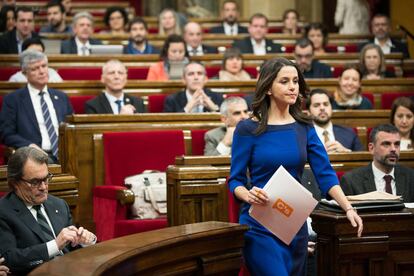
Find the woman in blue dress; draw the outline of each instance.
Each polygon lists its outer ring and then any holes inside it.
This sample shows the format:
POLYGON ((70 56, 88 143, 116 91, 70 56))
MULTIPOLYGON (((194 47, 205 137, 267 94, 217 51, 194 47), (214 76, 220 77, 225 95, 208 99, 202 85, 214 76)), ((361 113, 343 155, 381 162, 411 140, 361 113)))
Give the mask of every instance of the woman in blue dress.
POLYGON ((306 84, 302 74, 295 64, 284 58, 268 60, 262 67, 256 89, 252 106, 254 117, 240 122, 235 130, 232 147, 231 173, 229 183, 229 188, 236 198, 245 203, 241 208, 240 223, 249 225, 250 229, 245 234, 244 256, 247 267, 252 275, 306 275, 306 265, 308 234, 307 227, 305 222, 291 243, 287 245, 247 214, 251 204, 266 205, 269 200, 263 187, 281 164, 294 177, 299 181, 301 177, 305 163, 309 162, 323 194, 328 193, 346 212, 347 216, 353 227, 358 227, 358 237, 362 232, 363 225, 361 219, 346 198, 339 185, 337 177, 330 164, 327 154, 314 129, 309 118, 301 112, 301 102, 306 96, 306 84), (247 188, 247 170, 250 175, 251 188, 247 188))

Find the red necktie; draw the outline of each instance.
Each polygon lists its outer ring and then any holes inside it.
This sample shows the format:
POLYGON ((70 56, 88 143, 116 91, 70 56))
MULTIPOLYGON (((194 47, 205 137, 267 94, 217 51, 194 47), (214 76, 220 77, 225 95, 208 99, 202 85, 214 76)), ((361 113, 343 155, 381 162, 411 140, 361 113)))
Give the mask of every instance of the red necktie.
POLYGON ((384 175, 384 177, 383 177, 385 181, 385 191, 390 194, 392 194, 392 190, 391 186, 392 176, 390 175, 384 175))

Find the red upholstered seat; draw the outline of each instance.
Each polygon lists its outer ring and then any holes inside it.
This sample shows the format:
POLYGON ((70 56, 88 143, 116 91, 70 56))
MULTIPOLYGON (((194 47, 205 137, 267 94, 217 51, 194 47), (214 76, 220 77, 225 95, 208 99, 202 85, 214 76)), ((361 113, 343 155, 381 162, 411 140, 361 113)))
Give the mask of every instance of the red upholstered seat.
POLYGON ((75 114, 85 114, 85 102, 95 97, 94 95, 81 95, 77 96, 73 96, 69 97, 69 99, 71 103, 75 114))
POLYGON ((0 144, 0 166, 5 165, 6 165, 4 156, 6 151, 6 146, 4 144, 0 144))
POLYGON ((149 68, 149 67, 145 66, 147 67, 128 67, 128 79, 133 80, 146 80, 148 74, 149 68))
POLYGON ((99 67, 68 67, 66 68, 62 67, 64 68, 59 68, 58 71, 59 75, 61 76, 63 80, 99 80, 101 79, 101 75, 102 69, 99 67))
POLYGON ((397 92, 386 92, 382 94, 381 95, 381 108, 384 109, 390 109, 394 100, 397 98, 402 97, 409 97, 414 96, 414 91, 408 92, 399 92, 395 91, 397 92))
POLYGON ((344 69, 343 66, 332 66, 331 68, 333 77, 335 78, 339 78, 339 77, 344 69))
POLYGON ((157 95, 152 95, 148 96, 148 112, 153 113, 159 113, 163 112, 165 98, 168 96, 165 94, 159 94, 157 95))
POLYGON ((21 70, 20 69, 19 67, 1 67, 0 70, 0 81, 5 81, 9 80, 10 77, 17 72, 21 70))
POLYGON ((192 150, 192 155, 204 155, 205 140, 204 139, 205 133, 209 130, 205 129, 198 129, 196 130, 191 130, 191 134, 192 150))
POLYGON ((341 180, 341 177, 346 173, 343 171, 336 171, 336 174, 339 180, 341 180))
POLYGON ((363 92, 362 95, 363 96, 365 97, 370 101, 373 106, 374 106, 374 95, 370 92, 363 92))
POLYGON ((128 176, 134 175, 140 173, 145 170, 154 170, 165 171, 168 165, 173 164, 175 157, 185 154, 184 137, 182 130, 158 130, 154 131, 130 132, 106 133, 103 134, 103 145, 105 169, 105 181, 104 185, 95 187, 93 191, 94 217, 98 239, 102 241, 121 236, 139 232, 157 229, 167 226, 167 218, 137 220, 128 218, 128 206, 122 205, 117 201, 117 191, 127 189, 124 185, 124 179, 128 176))

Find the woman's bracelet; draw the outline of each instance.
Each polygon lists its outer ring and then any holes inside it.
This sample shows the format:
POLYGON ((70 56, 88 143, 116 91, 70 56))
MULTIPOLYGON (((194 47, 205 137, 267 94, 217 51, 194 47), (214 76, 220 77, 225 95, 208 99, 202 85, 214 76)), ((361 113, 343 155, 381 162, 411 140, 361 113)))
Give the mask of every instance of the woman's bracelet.
POLYGON ((345 211, 346 213, 351 210, 355 211, 356 213, 356 208, 352 206, 350 206, 346 208, 345 211))

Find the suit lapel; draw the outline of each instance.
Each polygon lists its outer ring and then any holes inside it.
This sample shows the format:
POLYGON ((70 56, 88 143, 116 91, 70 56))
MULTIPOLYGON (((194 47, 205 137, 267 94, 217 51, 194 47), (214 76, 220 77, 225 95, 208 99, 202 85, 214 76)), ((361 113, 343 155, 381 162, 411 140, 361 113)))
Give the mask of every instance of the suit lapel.
POLYGON ((71 53, 72 52, 77 54, 77 47, 76 43, 75 38, 72 38, 71 41, 70 45, 71 49, 71 53))
POLYGON ((49 94, 55 110, 57 118, 59 123, 63 121, 64 120, 62 112, 63 111, 60 107, 59 109, 59 104, 61 101, 60 97, 57 94, 53 89, 48 89, 49 94))
POLYGON ((55 235, 58 235, 60 233, 61 229, 65 227, 62 223, 59 211, 54 204, 48 200, 43 203, 45 209, 53 228, 55 235))
POLYGON ((400 195, 403 196, 403 200, 405 200, 404 197, 406 193, 405 188, 406 190, 406 186, 405 184, 407 180, 406 181, 406 177, 397 165, 395 168, 394 174, 395 178, 396 190, 396 195, 400 195))
POLYGON ((376 188, 374 176, 372 168, 372 163, 369 164, 366 171, 364 174, 364 177, 362 185, 363 185, 364 189, 365 192, 369 192, 376 191, 376 188))
POLYGON ((100 95, 99 96, 99 100, 100 104, 104 110, 105 113, 110 114, 114 114, 114 113, 110 104, 104 92, 100 95))
POLYGON ((26 87, 23 91, 21 96, 22 104, 24 108, 25 112, 27 112, 29 118, 32 122, 32 124, 37 130, 40 135, 40 131, 37 120, 33 105, 27 86, 26 87))
POLYGON ((250 37, 248 37, 246 38, 247 42, 247 47, 248 47, 247 51, 248 50, 247 52, 254 53, 253 47, 250 37))

